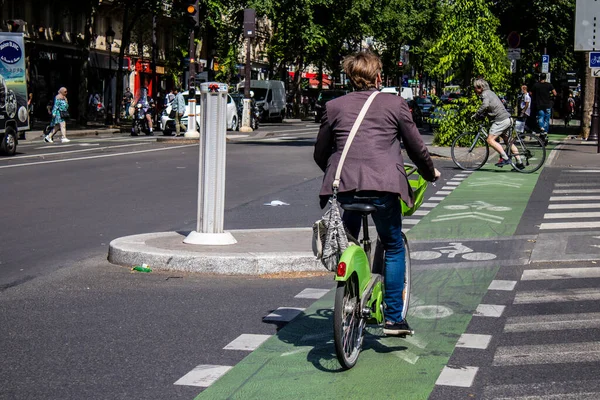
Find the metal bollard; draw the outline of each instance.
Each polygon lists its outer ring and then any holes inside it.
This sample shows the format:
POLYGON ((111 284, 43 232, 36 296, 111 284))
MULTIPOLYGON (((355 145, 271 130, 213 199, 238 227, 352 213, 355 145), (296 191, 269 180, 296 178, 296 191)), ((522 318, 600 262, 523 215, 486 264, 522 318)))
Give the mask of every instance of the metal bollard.
POLYGON ((188 244, 217 245, 224 245, 238 243, 230 233, 223 231, 226 159, 226 136, 227 122, 226 118, 227 102, 227 84, 212 82, 210 83, 202 83, 200 87, 201 95, 201 112, 199 146, 199 166, 198 199, 197 229, 189 234, 183 241, 188 244))

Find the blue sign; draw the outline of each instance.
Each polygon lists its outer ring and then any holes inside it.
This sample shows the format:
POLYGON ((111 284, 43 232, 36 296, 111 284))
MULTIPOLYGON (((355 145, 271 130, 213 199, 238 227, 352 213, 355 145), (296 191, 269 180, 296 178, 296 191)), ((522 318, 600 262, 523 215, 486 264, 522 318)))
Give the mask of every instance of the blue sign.
POLYGON ((590 52, 589 65, 590 68, 600 68, 600 52, 590 52))
POLYGON ((548 64, 549 62, 549 55, 543 55, 542 58, 542 63, 544 64, 548 64))
POLYGON ((14 64, 21 60, 22 53, 21 48, 17 42, 10 40, 6 40, 0 43, 0 59, 5 63, 10 64, 14 64))

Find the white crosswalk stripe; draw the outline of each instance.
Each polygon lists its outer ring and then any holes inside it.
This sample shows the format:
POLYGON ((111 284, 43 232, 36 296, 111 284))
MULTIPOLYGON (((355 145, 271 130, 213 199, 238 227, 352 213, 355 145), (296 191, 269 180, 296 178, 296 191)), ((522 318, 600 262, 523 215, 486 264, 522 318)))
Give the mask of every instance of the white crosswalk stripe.
POLYGON ((590 178, 589 174, 578 175, 579 171, 567 170, 563 172, 552 190, 552 194, 549 198, 548 212, 543 215, 543 222, 538 226, 541 231, 573 230, 594 229, 600 228, 600 213, 597 208, 600 208, 600 182, 590 182, 590 178), (556 210, 565 210, 561 212, 556 210))
MULTIPOLYGON (((600 290, 590 283, 590 279, 600 278, 600 267, 587 267, 580 264, 558 268, 537 268, 525 269, 514 286, 515 294, 511 304, 506 306, 507 315, 501 334, 496 330, 487 332, 478 325, 477 332, 463 334, 458 341, 455 352, 473 363, 461 366, 454 364, 451 359, 436 382, 437 386, 445 386, 442 397, 433 395, 432 399, 461 398, 452 396, 448 386, 459 388, 470 387, 475 398, 494 400, 519 400, 600 399, 600 382, 592 373, 585 375, 589 371, 597 371, 600 366, 600 343, 595 332, 600 328, 600 311, 584 312, 600 299, 600 290), (474 355, 476 351, 485 351, 487 346, 491 351, 489 361, 473 362, 475 358, 465 358, 464 354, 474 355), (587 302, 591 306, 573 307, 573 302, 587 302), (525 377, 525 381, 515 382, 515 376, 525 377), (494 384, 484 381, 494 376, 494 384), (568 366, 570 373, 562 372, 568 366), (547 371, 556 371, 554 375, 547 371), (483 392, 477 393, 477 388, 483 392)), ((493 280, 488 289, 493 290, 513 287, 511 280, 493 280)), ((474 316, 480 316, 485 305, 480 305, 474 316)), ((488 316, 501 317, 503 313, 488 316)))

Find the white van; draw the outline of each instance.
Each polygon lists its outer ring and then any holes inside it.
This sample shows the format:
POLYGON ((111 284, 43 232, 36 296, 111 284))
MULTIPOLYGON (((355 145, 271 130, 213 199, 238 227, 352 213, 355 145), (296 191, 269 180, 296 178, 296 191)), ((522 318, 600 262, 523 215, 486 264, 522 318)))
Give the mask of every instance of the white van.
MULTIPOLYGON (((264 110, 263 115, 263 119, 267 121, 270 120, 281 122, 285 116, 286 106, 286 95, 283 81, 271 80, 251 80, 250 85, 250 89, 254 94, 254 98, 258 106, 262 105, 264 110)), ((237 85, 237 90, 243 94, 245 82, 243 81, 237 85)))

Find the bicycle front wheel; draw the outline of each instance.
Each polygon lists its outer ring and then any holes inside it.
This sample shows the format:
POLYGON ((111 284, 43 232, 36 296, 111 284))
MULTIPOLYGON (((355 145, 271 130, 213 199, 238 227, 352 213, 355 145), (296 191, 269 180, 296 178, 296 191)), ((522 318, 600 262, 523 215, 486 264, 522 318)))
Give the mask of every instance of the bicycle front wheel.
POLYGON ((513 168, 522 173, 532 173, 541 168, 546 158, 546 151, 544 143, 540 138, 532 134, 528 134, 519 136, 513 143, 517 149, 517 154, 511 154, 510 160, 513 168))
POLYGON ((451 156, 454 163, 461 169, 471 171, 479 169, 487 162, 489 154, 489 146, 485 139, 480 134, 479 138, 477 133, 468 132, 460 135, 453 141, 451 148, 451 156))
POLYGON ((356 363, 361 350, 364 334, 364 322, 360 308, 360 298, 358 286, 356 279, 351 278, 344 282, 339 282, 336 291, 334 310, 334 339, 336 354, 342 368, 349 369, 353 367, 356 363))
POLYGON ((411 266, 410 254, 408 241, 404 233, 402 233, 402 236, 405 248, 405 274, 404 281, 403 300, 403 304, 402 319, 404 320, 407 315, 410 303, 411 266))

